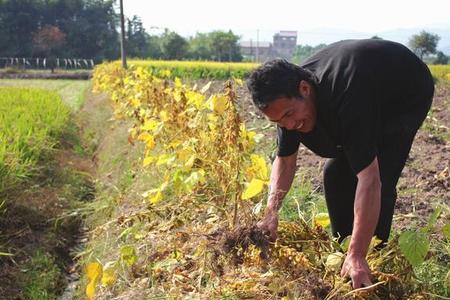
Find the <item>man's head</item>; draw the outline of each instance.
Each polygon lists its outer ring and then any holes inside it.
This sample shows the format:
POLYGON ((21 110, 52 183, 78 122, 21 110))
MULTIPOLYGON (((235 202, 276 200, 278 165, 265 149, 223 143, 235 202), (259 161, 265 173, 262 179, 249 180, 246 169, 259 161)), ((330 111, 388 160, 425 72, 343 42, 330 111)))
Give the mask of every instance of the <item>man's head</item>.
POLYGON ((270 120, 277 123, 280 127, 284 127, 290 130, 297 130, 303 132, 309 132, 314 128, 316 121, 316 114, 314 80, 312 73, 305 69, 281 59, 276 59, 263 64, 251 73, 247 81, 247 85, 251 94, 255 104, 270 120))

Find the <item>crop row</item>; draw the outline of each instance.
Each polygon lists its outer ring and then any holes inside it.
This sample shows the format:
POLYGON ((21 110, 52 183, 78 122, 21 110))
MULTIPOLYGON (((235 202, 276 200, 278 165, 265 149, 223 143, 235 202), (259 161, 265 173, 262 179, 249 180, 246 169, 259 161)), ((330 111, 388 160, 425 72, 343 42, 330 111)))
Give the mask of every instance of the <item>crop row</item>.
MULTIPOLYGON (((240 79, 244 79, 249 73, 253 69, 258 65, 254 63, 239 63, 190 61, 173 61, 151 60, 132 60, 128 63, 134 66, 147 68, 151 74, 161 78, 176 79, 174 78, 199 79, 210 79, 221 80, 233 78, 240 79)), ((450 80, 450 65, 428 65, 433 75, 437 79, 441 79, 450 80)), ((115 63, 119 65, 120 61, 115 63)))
POLYGON ((62 103, 61 99, 56 93, 37 89, 13 88, 0 88, 0 193, 11 187, 22 179, 34 173, 36 164, 57 142, 57 138, 61 133, 67 121, 69 114, 68 108, 62 103))

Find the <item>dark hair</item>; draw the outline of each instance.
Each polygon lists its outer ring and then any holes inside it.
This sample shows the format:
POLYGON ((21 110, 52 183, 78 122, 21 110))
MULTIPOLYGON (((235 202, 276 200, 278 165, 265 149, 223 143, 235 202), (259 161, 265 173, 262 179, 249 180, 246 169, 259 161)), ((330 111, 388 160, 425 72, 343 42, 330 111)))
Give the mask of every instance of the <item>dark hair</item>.
POLYGON ((284 59, 274 59, 263 64, 252 72, 247 80, 247 86, 252 96, 254 104, 261 110, 265 109, 272 102, 281 97, 299 97, 298 87, 301 80, 307 81, 311 83, 315 82, 314 76, 310 71, 288 62, 284 59))

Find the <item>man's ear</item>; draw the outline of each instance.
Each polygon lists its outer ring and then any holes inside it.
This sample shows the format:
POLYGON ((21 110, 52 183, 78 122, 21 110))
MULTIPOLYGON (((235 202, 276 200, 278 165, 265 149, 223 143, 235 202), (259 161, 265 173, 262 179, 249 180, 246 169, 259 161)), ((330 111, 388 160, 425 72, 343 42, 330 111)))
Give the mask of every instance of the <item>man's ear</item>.
POLYGON ((298 91, 301 98, 304 98, 310 96, 311 91, 311 87, 310 83, 304 80, 301 80, 298 86, 298 91))

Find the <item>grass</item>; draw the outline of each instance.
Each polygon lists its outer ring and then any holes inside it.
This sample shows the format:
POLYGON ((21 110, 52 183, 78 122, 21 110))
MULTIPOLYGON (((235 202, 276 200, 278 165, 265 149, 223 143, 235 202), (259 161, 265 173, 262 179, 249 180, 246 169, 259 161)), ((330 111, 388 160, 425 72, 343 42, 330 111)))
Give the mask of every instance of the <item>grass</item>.
POLYGON ((308 177, 305 173, 296 174, 296 178, 290 190, 284 199, 282 207, 280 211, 280 220, 296 222, 300 218, 307 222, 308 224, 312 224, 314 216, 319 213, 326 213, 327 209, 324 196, 318 192, 314 191, 308 177))
POLYGON ((5 87, 7 88, 0 88, 0 124, 2 128, 0 135, 0 176, 1 182, 0 189, 1 191, 19 181, 33 174, 38 161, 52 150, 57 143, 60 136, 67 123, 69 115, 69 111, 56 93, 38 89, 30 89, 5 87))
POLYGON ((0 87, 16 87, 39 88, 57 92, 61 97, 66 105, 70 107, 72 111, 76 112, 80 109, 83 103, 85 96, 86 91, 87 91, 91 84, 90 81, 80 80, 51 80, 31 79, 27 80, 21 79, 0 79, 0 87))
MULTIPOLYGON (((0 283, 1 298, 13 295, 15 290, 20 288, 20 298, 33 300, 56 299, 65 285, 64 272, 69 254, 69 248, 79 227, 80 217, 73 213, 92 199, 95 193, 91 176, 84 171, 83 166, 76 165, 82 161, 81 157, 94 151, 93 146, 86 150, 84 141, 92 137, 91 131, 81 133, 76 116, 84 102, 85 95, 90 85, 90 81, 72 80, 20 80, 0 79, 0 86, 0 136, 2 140, 0 147, 7 148, 6 156, 10 162, 14 153, 16 163, 23 162, 22 172, 15 177, 27 177, 18 184, 11 185, 2 195, 7 201, 0 200, 0 223, 2 230, 0 237, 0 252, 13 252, 16 263, 8 267, 8 272, 15 281, 11 283, 0 283), (14 232, 25 232, 19 236, 13 235, 14 232), (15 143, 21 146, 14 148, 15 143), (36 172, 31 172, 35 168, 36 172)), ((0 175, 0 184, 7 183, 0 175)), ((3 256, 5 260, 9 257, 3 256)))
POLYGON ((22 267, 23 285, 23 292, 25 299, 32 300, 47 300, 56 299, 56 295, 53 291, 57 291, 60 285, 61 285, 62 277, 61 271, 55 261, 54 257, 48 253, 43 252, 42 250, 38 250, 30 260, 22 267))

